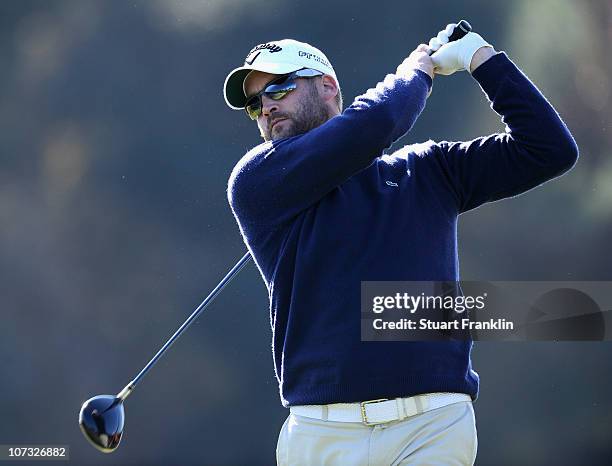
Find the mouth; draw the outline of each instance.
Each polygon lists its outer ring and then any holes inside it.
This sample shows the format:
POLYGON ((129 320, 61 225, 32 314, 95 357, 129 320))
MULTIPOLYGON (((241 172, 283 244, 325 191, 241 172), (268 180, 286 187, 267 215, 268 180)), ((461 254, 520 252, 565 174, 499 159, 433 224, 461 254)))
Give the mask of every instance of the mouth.
POLYGON ((270 131, 272 131, 276 124, 280 122, 285 120, 285 118, 279 118, 274 120, 273 120, 270 126, 270 131))

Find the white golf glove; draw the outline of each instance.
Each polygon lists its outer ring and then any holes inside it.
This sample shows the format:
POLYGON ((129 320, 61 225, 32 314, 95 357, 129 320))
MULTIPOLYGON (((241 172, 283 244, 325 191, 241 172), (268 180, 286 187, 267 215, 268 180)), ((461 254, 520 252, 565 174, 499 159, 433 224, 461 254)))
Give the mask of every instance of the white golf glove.
POLYGON ((456 24, 449 24, 444 30, 440 31, 436 37, 432 38, 429 42, 429 47, 436 52, 431 55, 434 66, 434 72, 443 75, 449 75, 461 70, 470 70, 470 66, 472 58, 476 51, 482 47, 492 47, 479 34, 472 32, 468 32, 463 38, 449 43, 449 37, 452 33, 456 24))

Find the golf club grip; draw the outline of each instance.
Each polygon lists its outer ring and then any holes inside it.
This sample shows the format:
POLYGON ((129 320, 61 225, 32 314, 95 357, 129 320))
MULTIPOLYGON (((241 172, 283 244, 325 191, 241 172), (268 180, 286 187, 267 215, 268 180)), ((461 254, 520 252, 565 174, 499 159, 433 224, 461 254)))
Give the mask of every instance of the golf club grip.
MULTIPOLYGON (((460 20, 458 24, 455 27, 452 33, 449 37, 449 42, 455 41, 460 39, 466 35, 466 34, 472 30, 471 24, 465 20, 460 20)), ((432 55, 435 51, 429 54, 432 55)))

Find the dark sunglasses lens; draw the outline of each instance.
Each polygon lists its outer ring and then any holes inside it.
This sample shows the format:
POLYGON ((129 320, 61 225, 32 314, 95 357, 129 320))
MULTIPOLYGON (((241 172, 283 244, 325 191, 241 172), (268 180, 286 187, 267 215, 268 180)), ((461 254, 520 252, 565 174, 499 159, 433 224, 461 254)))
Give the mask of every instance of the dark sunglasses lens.
MULTIPOLYGON (((281 92, 285 93, 283 96, 289 91, 294 90, 297 86, 294 80, 283 78, 283 82, 279 82, 270 84, 265 88, 264 92, 268 95, 281 92)), ((279 99, 274 99, 277 100, 279 99)))
POLYGON ((270 97, 273 100, 279 100, 285 97, 292 89, 289 89, 285 90, 281 90, 273 92, 266 93, 266 95, 270 97))
POLYGON ((261 96, 255 96, 248 100, 245 106, 245 110, 251 119, 256 120, 261 114, 262 107, 261 102, 261 96))
POLYGON ((294 80, 290 78, 290 74, 280 78, 267 85, 263 91, 247 100, 245 106, 245 110, 251 119, 256 120, 261 114, 262 108, 261 95, 264 94, 273 100, 279 100, 285 97, 290 92, 295 89, 297 86, 294 80))

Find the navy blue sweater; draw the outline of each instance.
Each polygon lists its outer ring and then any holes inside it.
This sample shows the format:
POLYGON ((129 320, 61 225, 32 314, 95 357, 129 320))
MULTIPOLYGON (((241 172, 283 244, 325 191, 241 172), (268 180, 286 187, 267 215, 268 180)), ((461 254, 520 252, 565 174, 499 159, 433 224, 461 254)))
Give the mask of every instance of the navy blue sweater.
POLYGON ((472 73, 506 125, 506 132, 465 142, 432 142, 407 146, 387 156, 382 152, 409 130, 424 107, 432 79, 420 70, 405 76, 391 75, 357 99, 340 115, 305 134, 262 144, 249 151, 236 165, 229 180, 228 198, 244 239, 262 275, 269 293, 275 370, 283 406, 347 402, 415 395, 430 392, 462 392, 477 398, 479 378, 471 365, 471 341, 429 342, 360 342, 360 281, 458 280, 457 215, 489 201, 515 196, 565 172, 575 163, 579 151, 571 135, 551 105, 504 53, 496 54, 472 73))

